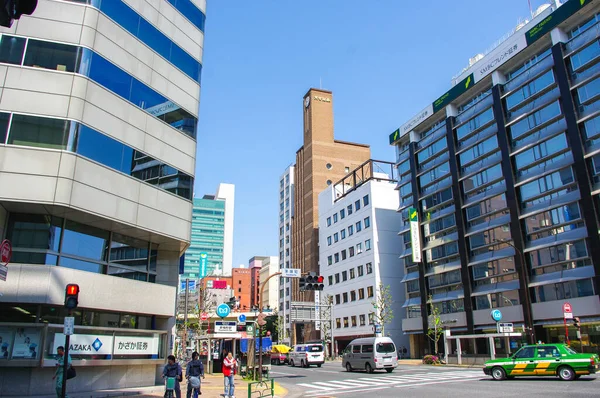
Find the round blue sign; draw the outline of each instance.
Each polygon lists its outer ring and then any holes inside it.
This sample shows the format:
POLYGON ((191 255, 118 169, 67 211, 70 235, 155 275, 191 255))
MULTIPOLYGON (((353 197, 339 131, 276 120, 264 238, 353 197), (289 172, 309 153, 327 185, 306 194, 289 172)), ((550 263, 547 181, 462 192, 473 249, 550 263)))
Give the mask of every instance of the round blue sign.
POLYGON ((230 313, 230 308, 227 304, 223 303, 217 307, 216 312, 219 317, 223 318, 227 317, 230 313))
POLYGON ((244 314, 240 314, 238 317, 238 321, 244 323, 242 322, 246 322, 246 316, 244 314))
POLYGON ((491 311, 491 316, 494 321, 499 322, 502 318, 502 314, 500 310, 496 309, 491 311))

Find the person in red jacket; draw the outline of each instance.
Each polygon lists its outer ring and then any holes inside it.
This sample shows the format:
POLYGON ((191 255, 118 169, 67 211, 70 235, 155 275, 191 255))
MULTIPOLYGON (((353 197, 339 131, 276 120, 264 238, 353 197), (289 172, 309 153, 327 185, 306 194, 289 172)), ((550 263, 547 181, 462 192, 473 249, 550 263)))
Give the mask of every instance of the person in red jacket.
POLYGON ((237 365, 237 363, 233 357, 232 352, 228 352, 227 357, 223 361, 222 372, 224 376, 224 398, 234 398, 234 377, 237 365))

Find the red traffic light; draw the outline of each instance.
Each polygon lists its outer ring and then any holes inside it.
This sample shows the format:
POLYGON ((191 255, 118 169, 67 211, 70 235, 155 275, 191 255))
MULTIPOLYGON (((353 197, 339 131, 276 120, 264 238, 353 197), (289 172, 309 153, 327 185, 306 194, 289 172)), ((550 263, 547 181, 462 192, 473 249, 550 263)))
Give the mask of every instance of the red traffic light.
POLYGON ((68 284, 66 288, 66 294, 69 296, 78 295, 79 293, 79 286, 76 284, 68 284))
POLYGON ((324 276, 318 276, 317 281, 317 282, 321 284, 322 283, 324 282, 324 276))

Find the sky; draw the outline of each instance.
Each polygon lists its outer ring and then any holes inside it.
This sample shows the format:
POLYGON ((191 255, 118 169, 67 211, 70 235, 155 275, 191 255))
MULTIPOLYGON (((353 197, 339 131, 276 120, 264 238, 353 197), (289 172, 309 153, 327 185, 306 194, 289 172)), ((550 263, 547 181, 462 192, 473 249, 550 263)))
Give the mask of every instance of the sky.
MULTIPOLYGON (((231 183, 236 185, 234 228, 233 267, 246 263, 255 255, 278 256, 279 178, 286 168, 295 161, 295 154, 302 144, 302 106, 304 94, 312 87, 332 90, 334 98, 335 137, 339 140, 370 144, 373 159, 394 161, 394 150, 388 143, 389 134, 449 89, 452 78, 468 65, 469 58, 484 52, 526 18, 530 19, 528 0, 429 0, 364 0, 208 0, 204 47, 195 188, 195 197, 216 193, 219 182, 231 183)), ((534 10, 545 1, 530 0, 534 10)))

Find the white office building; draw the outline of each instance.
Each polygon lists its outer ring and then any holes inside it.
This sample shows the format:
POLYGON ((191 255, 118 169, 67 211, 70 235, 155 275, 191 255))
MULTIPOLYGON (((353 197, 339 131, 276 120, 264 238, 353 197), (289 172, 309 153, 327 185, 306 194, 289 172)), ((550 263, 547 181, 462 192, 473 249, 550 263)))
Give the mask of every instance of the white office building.
POLYGON ((274 310, 277 308, 279 300, 278 299, 279 290, 278 288, 279 282, 277 277, 273 277, 267 282, 268 278, 279 271, 279 262, 277 256, 268 256, 263 262, 259 274, 260 282, 260 286, 263 290, 262 302, 261 304, 263 308, 267 308, 274 310))
POLYGON ((63 308, 66 284, 73 283, 80 285, 79 306, 73 313, 75 324, 71 354, 78 376, 68 382, 68 394, 115 388, 149 386, 161 381, 159 372, 173 346, 177 286, 181 256, 190 243, 194 175, 206 4, 204 0, 71 0, 40 0, 34 13, 15 22, 11 28, 0 28, 0 216, 0 238, 12 241, 13 251, 6 281, 0 281, 0 333, 2 352, 0 363, 0 396, 53 395, 57 346, 64 345, 63 324, 67 311, 63 308))
MULTIPOLYGON (((397 225, 402 219, 397 210, 399 202, 390 163, 370 161, 353 171, 341 181, 332 185, 319 195, 319 244, 320 274, 325 277, 325 287, 322 294, 332 296, 334 306, 334 324, 333 337, 339 352, 354 338, 374 336, 374 325, 375 321, 373 303, 380 295, 380 285, 389 286, 393 301, 392 305, 394 314, 401 314, 404 292, 402 281, 403 273, 399 265, 399 256, 403 249, 398 245, 397 225)), ((401 332, 401 316, 396 316, 392 321, 384 325, 384 334, 390 336, 399 348, 408 344, 408 337, 401 332)))
MULTIPOLYGON (((279 268, 295 268, 291 263, 292 255, 292 225, 294 213, 294 165, 288 167, 280 178, 279 201, 279 268)), ((279 304, 279 313, 284 319, 284 336, 279 337, 281 341, 289 342, 289 332, 291 328, 290 316, 291 294, 291 279, 287 278, 278 278, 279 284, 278 298, 279 304)))

